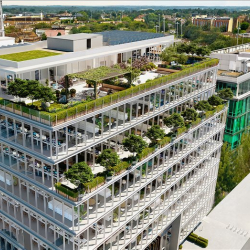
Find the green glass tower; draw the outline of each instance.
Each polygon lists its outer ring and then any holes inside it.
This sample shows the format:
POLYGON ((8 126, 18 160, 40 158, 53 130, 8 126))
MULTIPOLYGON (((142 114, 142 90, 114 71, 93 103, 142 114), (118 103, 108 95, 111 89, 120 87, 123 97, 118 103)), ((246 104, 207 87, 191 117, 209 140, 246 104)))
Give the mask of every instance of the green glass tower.
MULTIPOLYGON (((216 90, 218 91, 224 88, 231 88, 234 93, 234 97, 233 99, 229 101, 229 106, 225 131, 224 137, 224 141, 226 141, 231 144, 232 148, 235 148, 240 142, 242 134, 245 130, 249 130, 250 126, 250 96, 246 95, 242 95, 242 99, 236 98, 235 93, 237 90, 237 85, 234 85, 228 82, 224 82, 220 80, 218 80, 216 86, 216 90)), ((250 87, 250 80, 248 80, 249 84, 250 87)), ((238 87, 241 88, 241 83, 238 87)), ((249 89, 249 93, 250 95, 250 91, 249 89)))
POLYGON ((217 75, 216 91, 218 91, 226 88, 230 88, 235 96, 229 102, 229 107, 227 115, 227 119, 224 137, 224 141, 225 141, 231 144, 232 149, 236 148, 240 143, 243 132, 244 132, 250 129, 250 44, 243 44, 241 45, 214 51, 213 50, 212 57, 220 59, 218 74, 217 75))

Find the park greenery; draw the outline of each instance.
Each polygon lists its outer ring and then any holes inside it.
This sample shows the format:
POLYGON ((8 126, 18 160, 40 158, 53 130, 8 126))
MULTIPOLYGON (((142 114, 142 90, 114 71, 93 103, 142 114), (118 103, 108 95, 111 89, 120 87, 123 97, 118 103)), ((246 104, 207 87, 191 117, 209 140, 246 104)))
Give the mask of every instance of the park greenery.
MULTIPOLYGON (((223 48, 232 46, 237 45, 237 38, 230 36, 228 36, 224 35, 222 31, 218 28, 209 27, 207 31, 205 28, 207 27, 199 27, 192 24, 191 25, 191 21, 187 21, 183 26, 183 38, 188 40, 197 44, 206 45, 208 46, 210 50, 215 50, 223 48)), ((242 38, 242 42, 246 43, 250 42, 250 38, 242 38)))
POLYGON ((215 201, 215 206, 229 193, 250 173, 250 157, 249 150, 250 138, 250 134, 247 132, 242 135, 241 143, 235 150, 231 150, 231 146, 226 142, 222 145, 221 157, 219 167, 218 177, 216 186, 215 201))

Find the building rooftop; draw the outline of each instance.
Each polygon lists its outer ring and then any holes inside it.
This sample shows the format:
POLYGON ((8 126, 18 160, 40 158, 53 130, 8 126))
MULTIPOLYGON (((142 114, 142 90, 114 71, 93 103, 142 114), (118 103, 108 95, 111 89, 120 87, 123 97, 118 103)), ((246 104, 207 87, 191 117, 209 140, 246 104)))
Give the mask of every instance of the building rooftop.
POLYGON ((103 35, 103 42, 106 43, 108 44, 106 45, 115 45, 128 43, 141 41, 144 40, 158 38, 163 37, 166 35, 159 33, 140 32, 134 31, 125 31, 115 30, 113 31, 107 31, 96 33, 103 35))
MULTIPOLYGON (((231 193, 222 200, 202 222, 199 226, 194 233, 207 239, 208 239, 209 243, 207 249, 214 250, 230 250, 228 249, 237 250, 245 250, 250 249, 250 215, 249 211, 250 205, 249 193, 250 189, 250 175, 248 175, 231 193)), ((202 249, 194 244, 187 241, 183 244, 183 249, 187 250, 202 249)))
POLYGON ((0 54, 0 59, 3 59, 11 61, 19 62, 24 61, 41 58, 53 56, 60 55, 60 53, 53 52, 40 50, 30 50, 32 51, 28 51, 16 53, 1 55, 0 54))
POLYGON ((224 70, 218 70, 218 76, 224 76, 236 78, 244 74, 243 72, 228 71, 224 70))
POLYGON ((68 40, 74 41, 79 40, 87 39, 96 37, 100 34, 92 34, 84 33, 80 33, 78 34, 74 34, 59 36, 53 37, 53 39, 68 40))

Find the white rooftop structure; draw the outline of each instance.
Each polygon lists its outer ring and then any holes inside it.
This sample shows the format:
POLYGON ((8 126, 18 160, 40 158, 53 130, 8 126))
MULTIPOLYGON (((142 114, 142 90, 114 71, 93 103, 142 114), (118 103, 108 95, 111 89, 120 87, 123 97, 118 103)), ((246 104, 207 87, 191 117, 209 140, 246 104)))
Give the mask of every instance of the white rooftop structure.
MULTIPOLYGON (((215 250, 220 249, 227 250, 231 249, 236 250, 245 250, 250 249, 250 215, 249 211, 250 205, 249 193, 250 189, 250 175, 248 175, 231 193, 222 200, 202 222, 199 226, 194 232, 196 234, 207 239, 208 239, 209 243, 207 249, 215 250)), ((201 249, 196 245, 187 241, 183 245, 183 249, 188 250, 201 249)))

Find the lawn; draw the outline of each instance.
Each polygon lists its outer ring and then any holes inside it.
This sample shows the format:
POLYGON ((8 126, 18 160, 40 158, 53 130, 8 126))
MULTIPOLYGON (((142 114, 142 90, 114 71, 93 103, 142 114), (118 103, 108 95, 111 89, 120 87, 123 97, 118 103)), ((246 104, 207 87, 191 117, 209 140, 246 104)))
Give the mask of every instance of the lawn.
POLYGON ((38 50, 33 50, 31 51, 23 52, 8 54, 4 55, 0 55, 0 59, 2 59, 19 62, 29 60, 41 58, 53 56, 59 55, 62 53, 57 53, 48 51, 38 50))

